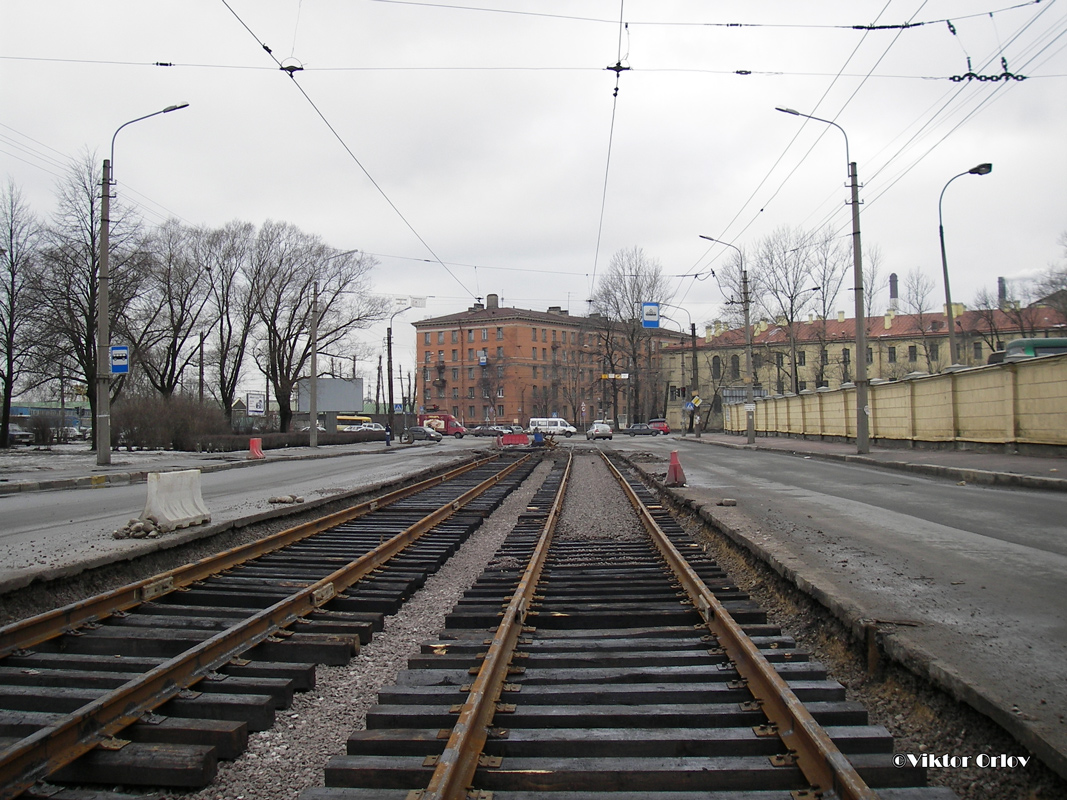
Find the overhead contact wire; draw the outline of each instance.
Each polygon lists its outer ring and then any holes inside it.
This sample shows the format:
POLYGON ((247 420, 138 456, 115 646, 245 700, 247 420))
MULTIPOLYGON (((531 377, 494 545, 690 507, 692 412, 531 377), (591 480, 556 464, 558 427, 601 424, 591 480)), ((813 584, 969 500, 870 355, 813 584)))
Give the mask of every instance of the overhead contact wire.
POLYGON ((223 4, 277 65, 279 69, 287 73, 292 83, 306 100, 349 156, 409 230, 433 257, 434 261, 439 265, 473 298, 478 298, 443 261, 410 222, 369 172, 314 101, 295 78, 295 74, 300 68, 286 67, 274 55, 270 47, 260 39, 234 10, 226 0, 220 0, 223 4))

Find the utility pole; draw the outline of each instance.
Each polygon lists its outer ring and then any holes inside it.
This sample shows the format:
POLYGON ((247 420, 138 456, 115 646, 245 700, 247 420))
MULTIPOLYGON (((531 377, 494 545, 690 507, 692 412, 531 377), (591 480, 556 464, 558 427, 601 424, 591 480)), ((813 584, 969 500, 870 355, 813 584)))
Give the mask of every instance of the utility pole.
POLYGON ((317 339, 318 317, 318 280, 313 282, 313 294, 311 328, 310 332, 311 344, 309 401, 309 416, 310 420, 309 433, 309 446, 314 448, 318 446, 317 401, 317 339))
POLYGON ((869 421, 867 345, 862 258, 860 231, 860 207, 858 189, 858 174, 856 162, 850 162, 849 167, 851 183, 852 226, 855 288, 856 358, 856 374, 855 378, 857 411, 857 429, 856 433, 857 451, 860 455, 870 453, 869 436, 869 421))
MULTIPOLYGON (((699 398, 699 377, 696 328, 695 322, 691 322, 692 358, 693 391, 699 398)), ((695 408, 696 424, 696 438, 701 438, 701 433, 700 414, 699 407, 695 408)))
POLYGON ((754 412, 755 408, 753 362, 753 349, 750 306, 749 284, 747 270, 742 267, 742 299, 745 330, 746 362, 746 372, 745 376, 746 396, 745 404, 746 418, 746 439, 748 444, 755 444, 754 412))
POLYGON ((95 431, 98 466, 107 466, 111 464, 110 441, 110 336, 108 315, 109 311, 109 251, 111 164, 110 159, 104 159, 103 164, 101 204, 101 216, 99 236, 97 315, 97 359, 96 422, 95 431))

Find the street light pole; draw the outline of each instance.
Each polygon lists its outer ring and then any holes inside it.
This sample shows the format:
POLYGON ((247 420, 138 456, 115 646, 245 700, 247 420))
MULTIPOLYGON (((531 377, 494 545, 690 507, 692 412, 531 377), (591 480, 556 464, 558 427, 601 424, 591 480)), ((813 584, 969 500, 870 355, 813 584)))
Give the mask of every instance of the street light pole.
POLYGON ((840 130, 845 139, 846 154, 851 192, 853 253, 855 293, 856 357, 856 374, 855 378, 857 418, 856 423, 856 444, 858 454, 870 453, 869 436, 868 375, 867 366, 867 346, 859 207, 859 186, 857 164, 850 159, 848 137, 843 127, 833 121, 819 118, 787 108, 775 108, 779 111, 830 125, 840 130))
POLYGON ((313 292, 312 315, 310 331, 311 345, 309 399, 309 446, 313 448, 317 447, 317 432, 318 428, 317 419, 318 412, 317 391, 317 342, 319 315, 318 300, 318 280, 313 282, 313 292))
POLYGON ((391 431, 394 423, 394 397, 393 374, 392 347, 392 331, 393 319, 398 315, 412 308, 408 306, 393 313, 390 317, 390 321, 387 331, 387 366, 388 388, 388 404, 387 415, 388 425, 391 431))
POLYGON ((946 253, 942 212, 942 203, 945 192, 950 184, 957 178, 969 174, 982 175, 989 174, 992 170, 992 163, 982 163, 965 172, 959 174, 950 179, 943 188, 939 198, 938 207, 940 245, 945 289, 946 307, 946 322, 948 327, 949 343, 949 365, 956 363, 958 356, 956 343, 954 311, 951 298, 949 276, 946 253))
POLYGON ((745 346, 746 364, 744 380, 746 391, 745 409, 746 413, 746 440, 748 444, 755 444, 754 412, 755 406, 754 389, 752 328, 751 327, 749 285, 747 271, 744 266, 743 253, 736 245, 706 236, 700 234, 700 238, 730 247, 738 253, 742 280, 742 299, 745 333, 745 346))
POLYGON ((110 443, 110 342, 109 319, 109 250, 110 202, 115 141, 118 134, 124 127, 148 118, 188 107, 189 103, 180 103, 127 122, 116 128, 111 141, 110 158, 103 161, 101 209, 98 262, 97 319, 97 386, 96 434, 97 466, 106 466, 111 464, 110 443))

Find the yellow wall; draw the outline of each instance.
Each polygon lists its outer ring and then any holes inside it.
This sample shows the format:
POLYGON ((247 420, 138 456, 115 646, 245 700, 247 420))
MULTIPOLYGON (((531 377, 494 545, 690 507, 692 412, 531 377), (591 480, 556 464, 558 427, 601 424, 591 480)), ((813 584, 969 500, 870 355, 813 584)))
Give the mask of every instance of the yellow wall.
MULTIPOLYGON (((885 383, 872 383, 869 393, 871 439, 937 442, 1013 443, 1067 445, 1067 354, 1007 364, 991 365, 956 372, 885 383)), ((842 437, 855 435, 855 389, 849 388, 758 400, 754 420, 758 432, 812 436, 842 437)), ((725 424, 727 431, 743 432, 746 418, 740 406, 733 406, 725 424)))

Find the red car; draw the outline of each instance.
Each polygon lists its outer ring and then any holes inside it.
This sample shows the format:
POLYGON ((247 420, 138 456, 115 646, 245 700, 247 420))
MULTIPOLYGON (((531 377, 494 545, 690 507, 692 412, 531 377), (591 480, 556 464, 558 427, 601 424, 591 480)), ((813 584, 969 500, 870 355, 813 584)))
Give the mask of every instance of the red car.
POLYGON ((665 419, 659 418, 661 419, 653 419, 648 422, 649 427, 654 428, 664 435, 670 434, 671 432, 669 425, 665 419))

